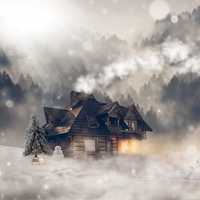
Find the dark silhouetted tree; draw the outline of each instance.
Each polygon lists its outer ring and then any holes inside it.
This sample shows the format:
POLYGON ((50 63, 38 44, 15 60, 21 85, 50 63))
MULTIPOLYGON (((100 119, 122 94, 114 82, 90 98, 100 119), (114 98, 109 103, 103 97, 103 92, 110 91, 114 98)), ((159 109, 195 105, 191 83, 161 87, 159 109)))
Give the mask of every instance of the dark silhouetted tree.
POLYGON ((26 156, 32 154, 33 154, 36 156, 40 153, 50 154, 52 153, 47 141, 45 137, 45 133, 43 129, 39 126, 39 122, 34 115, 31 120, 30 125, 26 132, 26 137, 25 148, 24 155, 26 156))

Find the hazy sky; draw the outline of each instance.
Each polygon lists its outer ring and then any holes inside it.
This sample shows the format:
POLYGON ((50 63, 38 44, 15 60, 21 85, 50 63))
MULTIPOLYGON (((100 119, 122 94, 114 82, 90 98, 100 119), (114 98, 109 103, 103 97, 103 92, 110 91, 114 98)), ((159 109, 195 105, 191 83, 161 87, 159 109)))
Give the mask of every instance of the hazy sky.
MULTIPOLYGON (((155 2, 158 2, 160 1, 149 0, 91 0, 86 1, 84 0, 71 0, 76 6, 80 8, 81 12, 83 12, 83 16, 87 19, 84 25, 95 31, 106 32, 113 32, 121 34, 126 35, 130 32, 141 30, 148 28, 153 24, 153 19, 150 12, 151 5, 155 2)), ((200 0, 164 0, 160 2, 165 2, 168 6, 171 13, 178 13, 182 11, 187 11, 185 10, 191 11, 195 7, 200 6, 200 0)), ((157 9, 157 12, 163 11, 161 7, 157 9)))
POLYGON ((148 33, 152 30, 156 20, 164 19, 170 12, 174 15, 184 11, 190 11, 200 4, 200 0, 55 0, 4 0, 0 0, 0 37, 1 47, 12 60, 15 65, 22 66, 23 70, 39 75, 44 77, 46 73, 41 73, 42 70, 46 71, 52 65, 57 67, 61 65, 68 69, 65 63, 70 63, 68 56, 72 57, 76 62, 72 66, 77 66, 78 59, 71 55, 75 55, 84 61, 84 66, 106 65, 105 64, 108 48, 113 54, 118 48, 122 52, 127 55, 126 51, 116 41, 104 44, 92 41, 95 32, 104 35, 108 33, 116 34, 121 37, 127 39, 135 39, 135 36, 149 36, 148 33), (16 54, 24 59, 15 61, 16 54), (105 58, 98 59, 95 57, 101 57, 103 54, 105 58), (98 50, 96 52, 90 47, 94 47, 98 50), (87 57, 84 52, 89 53, 87 57), (92 62, 87 60, 92 58, 92 62), (84 51, 81 51, 82 47, 84 51), (93 57, 91 54, 93 51, 93 57), (92 63, 91 65, 87 63, 92 63))
POLYGON ((46 38, 50 33, 68 31, 73 27, 77 28, 82 27, 90 30, 91 31, 103 33, 115 33, 123 36, 127 36, 144 33, 152 27, 153 21, 157 18, 159 19, 166 16, 168 12, 177 13, 187 10, 191 11, 195 7, 200 6, 200 0, 59 0, 55 1, 51 0, 45 0, 41 1, 37 0, 0 0, 0 16, 1 32, 6 33, 6 39, 10 36, 15 37, 17 35, 24 39, 28 38, 33 39, 31 36, 35 35, 46 38))

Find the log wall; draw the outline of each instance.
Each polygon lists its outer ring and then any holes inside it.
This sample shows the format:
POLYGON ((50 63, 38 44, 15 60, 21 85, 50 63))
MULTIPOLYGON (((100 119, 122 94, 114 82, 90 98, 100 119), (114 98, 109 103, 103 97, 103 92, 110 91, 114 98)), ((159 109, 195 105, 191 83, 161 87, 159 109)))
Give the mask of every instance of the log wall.
POLYGON ((113 137, 112 138, 107 136, 92 136, 94 137, 88 136, 73 136, 70 146, 70 152, 71 150, 70 156, 77 158, 82 158, 90 156, 93 157, 101 157, 112 154, 116 154, 117 152, 117 145, 118 147, 117 140, 118 142, 117 138, 113 137), (93 151, 87 151, 85 145, 85 140, 94 140, 95 146, 95 150, 93 151))

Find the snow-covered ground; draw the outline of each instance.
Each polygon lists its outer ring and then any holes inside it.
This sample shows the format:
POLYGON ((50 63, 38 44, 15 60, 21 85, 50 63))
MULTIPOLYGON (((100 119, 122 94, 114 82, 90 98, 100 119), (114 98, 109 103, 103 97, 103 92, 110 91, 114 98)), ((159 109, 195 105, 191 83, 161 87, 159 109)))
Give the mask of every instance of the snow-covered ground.
POLYGON ((142 156, 124 156, 102 159, 104 160, 78 160, 48 157, 43 157, 46 161, 41 165, 32 165, 31 158, 24 158, 22 155, 22 149, 12 147, 0 146, 0 199, 11 200, 33 200, 37 199, 46 200, 111 200, 196 200, 200 200, 200 165, 198 160, 200 156, 199 152, 194 147, 188 147, 185 152, 179 152, 162 157, 142 156))

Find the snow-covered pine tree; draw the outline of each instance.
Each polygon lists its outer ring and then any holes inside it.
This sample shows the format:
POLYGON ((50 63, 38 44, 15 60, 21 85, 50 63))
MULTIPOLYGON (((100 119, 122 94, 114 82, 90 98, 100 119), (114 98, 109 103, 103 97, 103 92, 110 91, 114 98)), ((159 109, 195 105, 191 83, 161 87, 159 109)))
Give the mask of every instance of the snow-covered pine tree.
POLYGON ((26 156, 31 154, 35 154, 36 155, 40 153, 51 154, 52 152, 50 147, 49 146, 45 137, 45 133, 43 129, 39 126, 39 122, 35 116, 32 116, 29 127, 26 132, 25 143, 25 148, 24 155, 26 156))

